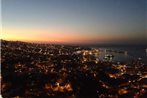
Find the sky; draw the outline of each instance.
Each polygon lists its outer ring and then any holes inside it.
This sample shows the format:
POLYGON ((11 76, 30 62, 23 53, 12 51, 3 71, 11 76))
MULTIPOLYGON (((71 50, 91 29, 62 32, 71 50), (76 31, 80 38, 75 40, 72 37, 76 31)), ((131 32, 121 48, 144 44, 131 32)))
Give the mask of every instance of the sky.
POLYGON ((147 4, 146 0, 2 0, 1 2, 2 8, 1 6, 2 14, 2 39, 10 40, 14 40, 40 42, 58 43, 79 44, 96 44, 125 43, 130 44, 134 43, 138 44, 147 42, 147 30, 146 26, 147 18, 147 10, 146 6, 147 4))

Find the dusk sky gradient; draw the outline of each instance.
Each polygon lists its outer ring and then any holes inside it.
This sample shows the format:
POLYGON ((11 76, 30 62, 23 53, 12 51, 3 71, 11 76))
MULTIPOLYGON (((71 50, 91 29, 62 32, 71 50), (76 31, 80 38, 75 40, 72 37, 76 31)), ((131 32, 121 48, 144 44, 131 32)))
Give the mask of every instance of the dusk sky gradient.
POLYGON ((88 44, 92 44, 96 43, 100 44, 111 43, 146 43, 147 41, 146 27, 147 17, 147 10, 146 6, 147 4, 146 0, 2 0, 2 39, 10 40, 33 41, 43 42, 60 43, 88 44))

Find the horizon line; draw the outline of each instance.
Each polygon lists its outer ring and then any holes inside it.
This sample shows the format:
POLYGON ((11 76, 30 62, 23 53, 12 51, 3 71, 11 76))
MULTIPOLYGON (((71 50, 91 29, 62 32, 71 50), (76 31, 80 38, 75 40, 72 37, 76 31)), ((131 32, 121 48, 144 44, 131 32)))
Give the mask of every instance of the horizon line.
POLYGON ((92 45, 95 46, 96 45, 105 46, 109 46, 112 45, 110 46, 116 45, 118 46, 123 45, 131 45, 129 46, 136 45, 142 45, 140 46, 144 45, 142 46, 147 46, 147 43, 69 43, 63 42, 59 42, 55 41, 57 42, 46 41, 42 41, 28 40, 16 40, 4 39, 0 39, 2 42, 2 40, 7 41, 20 42, 32 43, 41 44, 55 44, 68 45, 86 45, 84 46, 88 45, 92 45))

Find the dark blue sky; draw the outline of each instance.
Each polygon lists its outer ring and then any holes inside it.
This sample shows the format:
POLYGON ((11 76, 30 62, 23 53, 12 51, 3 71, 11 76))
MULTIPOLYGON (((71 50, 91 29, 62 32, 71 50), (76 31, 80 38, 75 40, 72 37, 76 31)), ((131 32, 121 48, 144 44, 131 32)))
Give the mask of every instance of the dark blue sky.
POLYGON ((2 0, 2 14, 3 36, 4 39, 15 40, 21 40, 44 41, 53 42, 70 43, 145 43, 147 40, 146 29, 146 4, 147 4, 146 0, 2 0))

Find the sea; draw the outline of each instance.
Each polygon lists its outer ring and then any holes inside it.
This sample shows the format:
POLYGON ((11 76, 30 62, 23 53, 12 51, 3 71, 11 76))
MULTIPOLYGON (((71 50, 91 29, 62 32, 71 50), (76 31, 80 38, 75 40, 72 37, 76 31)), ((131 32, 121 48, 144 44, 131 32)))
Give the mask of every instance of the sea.
POLYGON ((113 59, 111 59, 115 62, 118 62, 129 63, 135 60, 136 60, 140 59, 146 66, 147 64, 147 46, 143 45, 138 45, 134 46, 133 44, 133 46, 125 45, 120 46, 122 45, 118 46, 94 46, 91 48, 96 48, 100 50, 99 57, 100 60, 103 60, 106 55, 113 55, 113 59))

